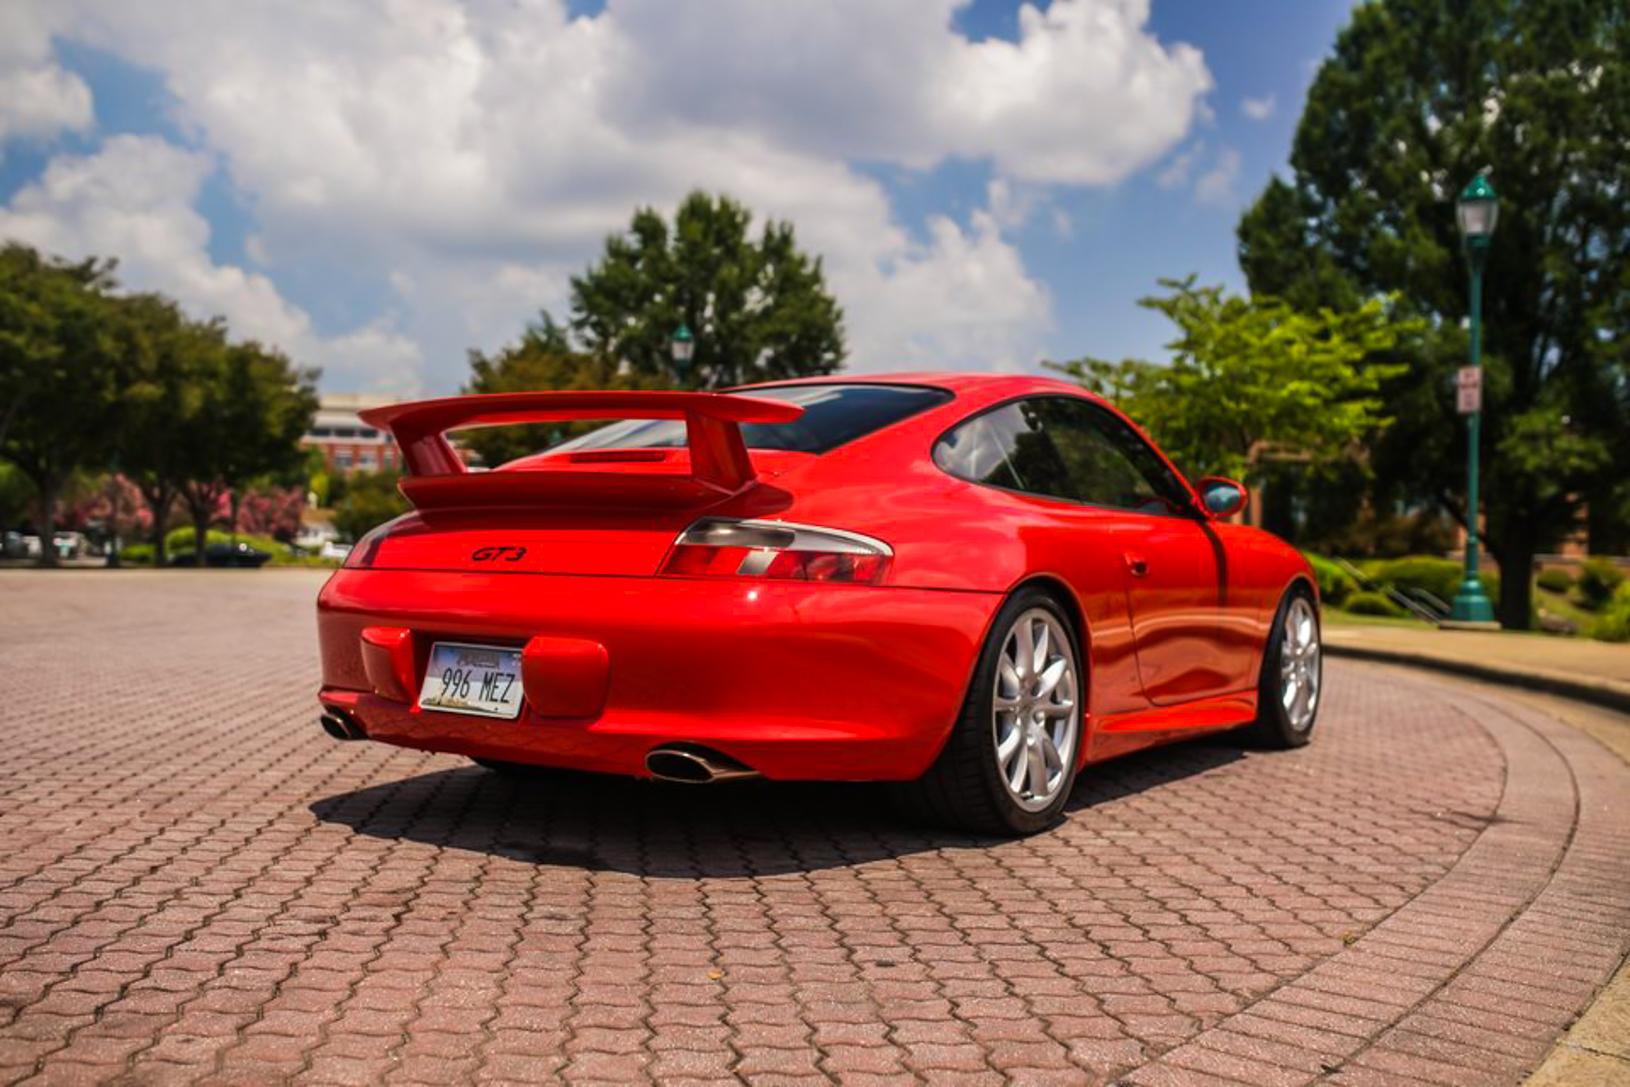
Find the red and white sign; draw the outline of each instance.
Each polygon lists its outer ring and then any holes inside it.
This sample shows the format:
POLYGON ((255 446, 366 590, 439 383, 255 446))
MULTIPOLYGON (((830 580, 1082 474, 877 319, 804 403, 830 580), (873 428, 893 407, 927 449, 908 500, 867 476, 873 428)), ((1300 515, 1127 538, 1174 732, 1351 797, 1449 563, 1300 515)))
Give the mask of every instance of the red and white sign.
POLYGON ((1459 369, 1457 375, 1457 411, 1461 414, 1471 414, 1481 412, 1482 371, 1480 367, 1472 366, 1464 366, 1459 369))

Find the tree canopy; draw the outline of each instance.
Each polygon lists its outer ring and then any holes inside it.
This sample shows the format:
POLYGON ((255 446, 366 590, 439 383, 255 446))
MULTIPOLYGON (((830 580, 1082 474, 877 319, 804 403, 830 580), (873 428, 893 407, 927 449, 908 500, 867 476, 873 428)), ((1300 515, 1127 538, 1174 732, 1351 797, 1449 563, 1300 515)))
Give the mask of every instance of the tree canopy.
POLYGON ((1413 326, 1394 321, 1389 302, 1373 299, 1352 310, 1304 313, 1275 298, 1230 296, 1219 287, 1196 287, 1193 278, 1160 281, 1169 293, 1142 299, 1139 304, 1167 315, 1179 330, 1169 365, 1134 359, 1113 363, 1091 358, 1051 365, 1122 407, 1149 430, 1168 455, 1193 477, 1214 474, 1246 479, 1264 456, 1289 455, 1326 465, 1349 454, 1354 444, 1386 423, 1377 388, 1400 367, 1365 361, 1391 349, 1413 326))
MULTIPOLYGON (((1253 291, 1278 295, 1300 308, 1341 307, 1389 293, 1429 323, 1396 356, 1410 365, 1380 390, 1394 426, 1372 444, 1378 499, 1436 503, 1463 517, 1464 443, 1452 393, 1453 371, 1466 360, 1467 271, 1455 225, 1454 198, 1464 184, 1486 169, 1500 194, 1500 217, 1484 276, 1484 491, 1487 541, 1503 569, 1526 572, 1536 552, 1555 546, 1589 505, 1593 548, 1622 547, 1629 536, 1630 477, 1621 468, 1630 455, 1630 202, 1630 13, 1619 0, 1381 0, 1359 6, 1314 80, 1295 137, 1290 181, 1274 180, 1244 216, 1238 230, 1241 263, 1253 291)), ((1530 625, 1529 578, 1502 577, 1499 616, 1508 627, 1530 625)))
POLYGON ((750 233, 752 212, 729 197, 693 192, 682 202, 671 224, 652 208, 637 210, 627 233, 608 237, 601 260, 571 281, 571 328, 587 354, 619 363, 639 377, 675 387, 715 388, 756 381, 833 373, 842 363, 845 351, 841 309, 827 289, 821 260, 800 250, 789 222, 767 221, 754 238, 750 233), (688 367, 676 367, 671 354, 672 337, 681 324, 694 334, 694 355, 688 367))
POLYGON ((300 370, 278 352, 253 342, 233 342, 222 321, 194 321, 162 295, 116 293, 112 261, 56 261, 18 243, 0 247, 0 455, 30 479, 36 492, 45 562, 56 555, 49 543, 63 487, 76 470, 115 470, 127 474, 141 489, 152 510, 155 536, 161 542, 170 509, 178 494, 188 501, 200 539, 228 491, 235 495, 253 478, 292 471, 301 461, 298 444, 315 411, 314 371, 300 370))

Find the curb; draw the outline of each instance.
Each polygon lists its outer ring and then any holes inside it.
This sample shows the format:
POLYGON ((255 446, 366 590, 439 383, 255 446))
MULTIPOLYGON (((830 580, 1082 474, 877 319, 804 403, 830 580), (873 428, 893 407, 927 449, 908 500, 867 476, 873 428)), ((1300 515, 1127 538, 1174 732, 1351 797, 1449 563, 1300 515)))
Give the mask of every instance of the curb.
POLYGON ((1322 649, 1329 655, 1403 665, 1464 676, 1554 694, 1630 714, 1630 685, 1601 680, 1580 679, 1556 673, 1521 670, 1480 662, 1454 659, 1375 647, 1342 644, 1326 640, 1322 649))

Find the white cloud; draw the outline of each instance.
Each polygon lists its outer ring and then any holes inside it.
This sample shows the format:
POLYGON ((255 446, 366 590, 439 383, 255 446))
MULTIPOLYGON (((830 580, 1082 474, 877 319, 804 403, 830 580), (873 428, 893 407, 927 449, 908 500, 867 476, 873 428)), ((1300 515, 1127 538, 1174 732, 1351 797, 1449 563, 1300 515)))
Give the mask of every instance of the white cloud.
POLYGON ((1163 189, 1177 189, 1187 186, 1192 176, 1195 165, 1205 150, 1205 142, 1197 141, 1173 156, 1162 170, 1156 176, 1156 184, 1163 189))
POLYGON ((419 360, 414 344, 380 326, 370 326, 332 339, 316 335, 306 314, 286 301, 269 278, 229 265, 216 264, 208 255, 209 223, 192 208, 201 184, 214 168, 207 153, 184 150, 156 137, 117 136, 90 156, 63 155, 53 159, 41 179, 21 189, 0 213, 0 236, 21 240, 52 253, 73 256, 117 254, 119 280, 129 288, 160 290, 173 296, 194 316, 223 316, 236 336, 261 340, 290 352, 300 362, 334 368, 342 381, 411 392, 417 385, 419 360))
POLYGON ((1219 151, 1211 167, 1196 180, 1194 190, 1196 199, 1199 203, 1215 206, 1225 206, 1235 200, 1234 185, 1241 171, 1243 157, 1236 149, 1225 147, 1219 151))
POLYGON ((1276 109, 1276 95, 1269 94, 1260 98, 1246 97, 1242 99, 1240 108, 1244 116, 1255 121, 1264 121, 1272 117, 1276 109))
POLYGON ((47 138, 61 131, 86 129, 92 122, 92 97, 89 88, 75 75, 56 65, 52 54, 50 27, 43 12, 24 4, 0 5, 0 150, 8 139, 23 137, 47 138))
MULTIPOLYGON (((1191 129, 1212 79, 1196 49, 1160 43, 1147 29, 1148 0, 1065 0, 1020 8, 1018 40, 967 41, 951 25, 959 0, 810 0, 806 2, 611 0, 599 17, 568 19, 561 0, 364 0, 346 5, 215 4, 154 0, 139 5, 63 0, 49 7, 53 31, 161 72, 181 125, 211 152, 256 212, 252 262, 267 273, 335 266, 392 294, 392 312, 358 339, 320 340, 262 275, 211 263, 190 208, 199 183, 183 171, 166 175, 181 197, 161 217, 191 271, 163 274, 269 319, 280 303, 297 343, 328 360, 336 384, 369 368, 406 365, 399 336, 420 347, 431 387, 448 388, 463 377, 463 349, 508 341, 541 305, 562 309, 567 282, 641 203, 669 209, 692 186, 732 193, 760 213, 794 221, 805 246, 823 255, 833 289, 848 311, 854 366, 1023 363, 1050 322, 1048 297, 1004 236, 1043 205, 1040 186, 1110 184, 1162 157, 1191 129), (954 156, 989 160, 1003 179, 966 223, 934 218, 918 241, 897 221, 883 185, 849 165, 863 160, 925 169, 954 156)), ((103 253, 137 241, 126 235, 86 233, 80 241, 103 253)))

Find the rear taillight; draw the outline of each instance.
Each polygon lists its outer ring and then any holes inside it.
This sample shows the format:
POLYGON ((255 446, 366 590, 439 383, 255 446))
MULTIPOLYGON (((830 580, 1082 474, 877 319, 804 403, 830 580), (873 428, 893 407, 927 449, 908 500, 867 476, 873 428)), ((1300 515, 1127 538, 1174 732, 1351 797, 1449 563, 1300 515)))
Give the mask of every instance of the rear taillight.
POLYGON ((893 552, 880 540, 845 531, 783 522, 710 518, 693 523, 677 539, 664 564, 662 573, 676 576, 729 577, 873 584, 882 580, 893 552))
POLYGON ((368 531, 354 544, 342 564, 344 568, 352 569, 367 568, 372 566, 380 546, 398 523, 406 519, 409 514, 403 514, 368 531))

